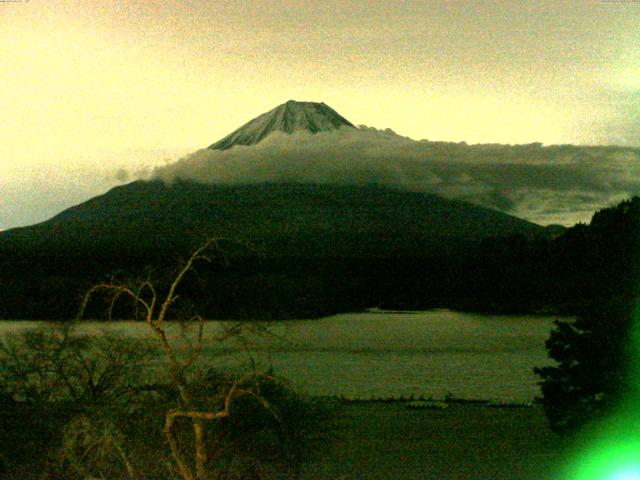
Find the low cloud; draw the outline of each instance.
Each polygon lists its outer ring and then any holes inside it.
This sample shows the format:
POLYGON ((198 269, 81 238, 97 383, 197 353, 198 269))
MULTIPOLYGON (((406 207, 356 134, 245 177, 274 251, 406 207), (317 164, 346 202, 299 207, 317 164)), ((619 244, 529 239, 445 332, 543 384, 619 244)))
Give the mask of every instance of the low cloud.
POLYGON ((129 180, 130 176, 128 171, 124 168, 119 168, 116 172, 114 176, 115 180, 119 182, 125 182, 129 180))
MULTIPOLYGON (((144 166, 133 169, 128 169, 124 167, 119 168, 112 174, 112 178, 118 182, 123 183, 127 182, 133 179, 144 180, 148 180, 151 176, 154 171, 150 166, 144 166)), ((165 163, 171 163, 168 159, 165 163)))
POLYGON ((274 133, 255 146, 237 146, 225 151, 203 149, 153 171, 151 177, 171 183, 177 179, 192 180, 204 183, 233 185, 269 182, 288 182, 369 185, 373 184, 413 191, 433 192, 450 198, 459 198, 517 215, 542 224, 557 223, 568 224, 588 220, 594 211, 613 202, 640 192, 640 149, 624 147, 544 146, 540 144, 516 145, 450 143, 446 142, 415 141, 387 130, 362 127, 314 134, 302 132, 291 135, 274 133))

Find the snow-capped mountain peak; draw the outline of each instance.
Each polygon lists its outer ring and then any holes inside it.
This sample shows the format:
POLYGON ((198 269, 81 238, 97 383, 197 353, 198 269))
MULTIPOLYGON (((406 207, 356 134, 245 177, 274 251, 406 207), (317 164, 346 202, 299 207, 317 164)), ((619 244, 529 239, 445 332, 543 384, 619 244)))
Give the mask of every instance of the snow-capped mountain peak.
POLYGON ((277 131, 289 134, 298 131, 306 131, 312 133, 335 130, 342 127, 357 128, 325 103, 289 101, 257 117, 217 142, 207 147, 216 150, 225 150, 237 145, 254 145, 258 143, 270 134, 277 131))

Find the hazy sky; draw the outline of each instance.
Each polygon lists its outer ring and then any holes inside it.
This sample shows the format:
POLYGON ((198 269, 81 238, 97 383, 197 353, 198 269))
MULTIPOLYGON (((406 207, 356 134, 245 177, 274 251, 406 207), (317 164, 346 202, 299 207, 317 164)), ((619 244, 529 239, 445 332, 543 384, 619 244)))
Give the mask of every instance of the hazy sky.
POLYGON ((0 112, 0 229, 33 223, 116 185, 119 170, 135 171, 153 167, 210 144, 257 115, 289 99, 325 102, 354 123, 387 128, 416 139, 514 143, 640 144, 640 2, 628 1, 398 1, 295 1, 83 0, 73 1, 35 0, 13 3, 0 2, 0 112))

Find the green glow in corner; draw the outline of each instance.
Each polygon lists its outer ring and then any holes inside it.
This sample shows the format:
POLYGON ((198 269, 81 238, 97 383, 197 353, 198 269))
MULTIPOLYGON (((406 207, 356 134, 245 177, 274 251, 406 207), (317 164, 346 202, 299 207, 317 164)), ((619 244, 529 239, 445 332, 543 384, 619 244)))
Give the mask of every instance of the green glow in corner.
POLYGON ((640 480, 640 442, 636 441, 617 441, 613 439, 608 443, 605 440, 597 445, 593 445, 591 450, 576 459, 576 469, 569 478, 572 480, 640 480))
POLYGON ((636 480, 640 479, 640 469, 634 467, 633 469, 625 470, 613 475, 612 477, 608 477, 612 480, 636 480))
POLYGON ((640 480, 640 303, 636 303, 633 314, 633 324, 631 334, 630 356, 628 365, 633 375, 635 386, 635 391, 630 391, 618 410, 607 420, 601 422, 584 435, 581 443, 577 445, 570 472, 558 480, 640 480))

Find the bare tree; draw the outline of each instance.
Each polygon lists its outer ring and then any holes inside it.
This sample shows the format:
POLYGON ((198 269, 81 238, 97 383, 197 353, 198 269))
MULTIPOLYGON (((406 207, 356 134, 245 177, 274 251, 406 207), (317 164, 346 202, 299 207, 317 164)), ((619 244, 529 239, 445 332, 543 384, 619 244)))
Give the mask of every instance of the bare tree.
MULTIPOLYGON (((82 318, 91 299, 98 294, 106 295, 109 300, 109 318, 119 298, 128 297, 144 315, 144 320, 159 342, 168 365, 168 371, 173 385, 177 388, 180 407, 166 411, 163 431, 168 441, 177 472, 183 480, 208 480, 205 432, 206 423, 219 420, 230 416, 233 402, 240 397, 252 396, 272 415, 279 424, 280 420, 277 413, 267 400, 259 393, 259 381, 269 377, 254 372, 233 381, 225 394, 222 408, 212 410, 201 408, 202 403, 189 391, 186 371, 196 360, 202 351, 204 343, 204 318, 199 314, 177 320, 197 324, 196 340, 190 344, 189 352, 186 358, 180 358, 171 342, 166 329, 166 321, 168 313, 177 300, 179 287, 189 273, 194 271, 195 264, 199 262, 211 262, 220 251, 217 239, 209 239, 197 248, 180 267, 163 296, 149 277, 142 280, 118 282, 113 278, 107 282, 94 285, 84 296, 79 315, 82 318), (178 418, 185 418, 191 422, 193 433, 193 447, 188 449, 180 443, 174 431, 174 424, 178 418)), ((221 333, 208 337, 207 341, 223 341, 256 328, 256 323, 237 322, 224 329, 221 333)))

